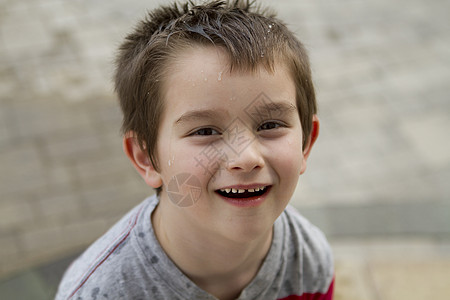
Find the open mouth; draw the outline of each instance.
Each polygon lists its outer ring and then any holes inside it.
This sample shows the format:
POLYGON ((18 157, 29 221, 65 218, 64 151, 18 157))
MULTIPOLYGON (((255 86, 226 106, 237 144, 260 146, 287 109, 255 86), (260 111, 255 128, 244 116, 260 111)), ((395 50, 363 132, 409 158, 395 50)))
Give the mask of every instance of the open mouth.
POLYGON ((224 197, 236 199, 240 199, 244 200, 246 199, 250 199, 261 196, 268 192, 270 188, 270 186, 262 186, 262 187, 251 189, 231 189, 233 188, 219 189, 215 192, 224 197))

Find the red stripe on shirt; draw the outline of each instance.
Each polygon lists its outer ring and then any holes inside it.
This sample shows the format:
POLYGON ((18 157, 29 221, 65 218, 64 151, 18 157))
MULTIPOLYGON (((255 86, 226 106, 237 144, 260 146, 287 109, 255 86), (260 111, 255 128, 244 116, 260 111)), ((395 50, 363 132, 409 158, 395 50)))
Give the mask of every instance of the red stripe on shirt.
POLYGON ((334 279, 333 279, 330 285, 328 290, 325 294, 319 293, 305 293, 300 296, 298 295, 291 295, 287 297, 277 300, 332 300, 333 298, 334 284, 334 279))

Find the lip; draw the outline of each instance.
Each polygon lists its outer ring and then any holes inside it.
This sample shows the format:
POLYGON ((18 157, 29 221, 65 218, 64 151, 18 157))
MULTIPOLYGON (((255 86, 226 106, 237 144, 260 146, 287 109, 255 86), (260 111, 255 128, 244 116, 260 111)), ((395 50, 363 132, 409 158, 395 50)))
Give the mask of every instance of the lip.
POLYGON ((249 189, 257 187, 266 186, 266 190, 264 194, 258 196, 243 198, 232 198, 226 197, 222 195, 217 192, 215 192, 221 199, 230 204, 234 206, 242 208, 251 207, 255 207, 261 205, 265 200, 270 191, 272 186, 270 185, 237 185, 235 186, 226 187, 226 188, 245 189, 249 189))

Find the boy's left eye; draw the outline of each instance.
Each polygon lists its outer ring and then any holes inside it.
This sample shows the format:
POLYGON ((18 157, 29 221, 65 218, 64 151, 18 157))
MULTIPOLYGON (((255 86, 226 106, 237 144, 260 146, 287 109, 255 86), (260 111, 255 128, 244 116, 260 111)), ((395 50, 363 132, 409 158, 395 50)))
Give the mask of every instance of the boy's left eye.
POLYGON ((283 125, 276 122, 266 122, 264 123, 258 127, 257 131, 264 130, 268 130, 277 128, 282 126, 283 125))

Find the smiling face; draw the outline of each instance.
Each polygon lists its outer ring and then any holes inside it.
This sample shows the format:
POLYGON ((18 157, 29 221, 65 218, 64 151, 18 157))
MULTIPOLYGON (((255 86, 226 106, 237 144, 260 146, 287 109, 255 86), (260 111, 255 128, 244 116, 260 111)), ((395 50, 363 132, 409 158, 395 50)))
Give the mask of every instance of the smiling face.
MULTIPOLYGON (((179 223, 180 229, 187 228, 213 234, 237 241, 253 239, 270 230, 274 222, 287 205, 295 189, 299 176, 305 169, 305 158, 302 152, 302 130, 296 105, 295 85, 283 64, 277 64, 272 74, 261 68, 254 73, 230 72, 226 54, 219 48, 200 46, 183 52, 170 67, 170 72, 165 82, 164 104, 165 110, 162 116, 157 145, 157 157, 159 164, 159 172, 153 171, 162 181, 161 204, 173 221, 179 223), (190 181, 195 191, 188 205, 175 204, 179 199, 173 199, 173 183, 179 181, 190 181)), ((180 189, 179 194, 190 193, 185 189, 180 189)))

